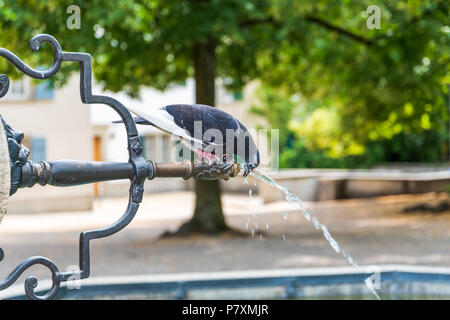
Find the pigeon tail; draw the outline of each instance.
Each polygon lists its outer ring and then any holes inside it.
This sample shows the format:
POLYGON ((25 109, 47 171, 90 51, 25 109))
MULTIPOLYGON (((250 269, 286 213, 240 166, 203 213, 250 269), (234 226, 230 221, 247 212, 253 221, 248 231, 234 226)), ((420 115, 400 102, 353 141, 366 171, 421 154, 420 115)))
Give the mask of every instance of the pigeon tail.
MULTIPOLYGON (((156 126, 153 123, 141 117, 134 117, 133 120, 134 120, 136 124, 145 125, 149 125, 156 126)), ((113 121, 113 123, 123 123, 123 121, 121 120, 116 120, 118 121, 113 121)))

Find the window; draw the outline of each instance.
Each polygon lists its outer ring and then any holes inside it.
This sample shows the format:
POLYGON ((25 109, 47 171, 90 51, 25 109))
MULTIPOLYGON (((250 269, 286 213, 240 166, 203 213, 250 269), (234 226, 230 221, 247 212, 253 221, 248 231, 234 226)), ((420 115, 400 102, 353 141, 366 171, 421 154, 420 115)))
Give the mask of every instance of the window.
POLYGON ((143 139, 144 145, 144 154, 146 159, 151 160, 156 160, 155 157, 155 149, 156 151, 155 145, 155 141, 154 136, 145 136, 144 141, 143 139))
POLYGON ((167 162, 172 160, 172 148, 173 144, 169 135, 149 135, 140 138, 144 147, 144 154, 146 159, 152 160, 160 162, 167 162))
POLYGON ((171 160, 171 147, 172 145, 170 140, 170 136, 166 135, 162 136, 161 137, 162 144, 161 149, 162 161, 165 162, 167 162, 171 160))
POLYGON ((34 98, 38 100, 47 99, 53 99, 54 95, 54 89, 49 80, 46 81, 40 82, 39 84, 35 86, 34 91, 34 98))
POLYGON ((10 82, 9 89, 7 93, 2 100, 5 101, 21 101, 28 100, 30 96, 30 79, 24 78, 23 79, 15 80, 10 82))
POLYGON ((42 160, 46 160, 46 140, 45 138, 35 137, 31 137, 30 139, 31 155, 30 153, 31 161, 36 162, 38 162, 42 160))
POLYGON ((244 99, 243 98, 243 92, 244 91, 241 90, 233 92, 233 97, 235 101, 240 100, 244 99))

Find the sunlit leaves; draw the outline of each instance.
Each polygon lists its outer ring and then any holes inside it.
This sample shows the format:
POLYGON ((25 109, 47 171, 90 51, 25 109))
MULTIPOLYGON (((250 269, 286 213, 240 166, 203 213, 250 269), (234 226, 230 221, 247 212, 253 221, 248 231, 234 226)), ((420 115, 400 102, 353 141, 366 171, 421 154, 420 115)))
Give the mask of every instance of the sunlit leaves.
MULTIPOLYGON (((93 55, 95 76, 103 83, 105 88, 114 91, 124 90, 132 96, 137 96, 144 85, 163 90, 173 83, 181 83, 193 75, 193 44, 212 36, 217 40, 217 76, 226 79, 228 89, 237 90, 252 80, 257 79, 283 93, 289 99, 293 94, 302 96, 301 113, 289 103, 272 100, 268 108, 258 107, 274 125, 279 121, 288 122, 286 117, 272 116, 270 111, 292 115, 291 123, 302 124, 308 147, 324 148, 334 156, 360 153, 363 146, 395 137, 402 133, 406 135, 428 135, 440 146, 439 137, 443 137, 448 119, 447 106, 450 58, 449 7, 448 1, 418 1, 404 0, 379 2, 382 28, 369 30, 366 26, 367 8, 373 1, 365 0, 326 1, 270 0, 116 0, 94 0, 75 3, 71 0, 0 0, 0 22, 2 45, 14 51, 32 65, 48 65, 52 53, 44 48, 36 55, 29 50, 27 41, 38 32, 54 34, 66 51, 86 51, 93 55), (81 30, 69 30, 64 26, 67 18, 66 8, 73 3, 81 7, 81 30), (426 132, 435 130, 436 136, 426 132)), ((65 63, 54 81, 61 85, 78 66, 65 63)), ((0 68, 10 75, 13 67, 0 60, 0 68)))

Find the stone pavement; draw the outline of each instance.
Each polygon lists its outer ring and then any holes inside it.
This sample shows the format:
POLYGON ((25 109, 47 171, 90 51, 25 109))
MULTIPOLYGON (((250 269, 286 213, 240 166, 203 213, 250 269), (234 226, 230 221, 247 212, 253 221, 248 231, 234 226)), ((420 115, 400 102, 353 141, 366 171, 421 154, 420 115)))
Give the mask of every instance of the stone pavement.
MULTIPOLYGON (((249 237, 233 237, 227 236, 160 239, 160 235, 167 230, 175 230, 192 212, 194 197, 191 192, 174 192, 170 193, 147 194, 135 219, 128 227, 113 236, 91 241, 91 277, 104 276, 183 272, 191 272, 336 266, 348 266, 346 260, 332 249, 321 233, 294 208, 284 201, 264 205, 257 196, 225 195, 223 199, 227 221, 233 226, 249 233, 249 237), (251 229, 264 231, 261 237, 257 232, 252 238, 251 229)), ((312 207, 314 215, 326 226, 342 248, 360 265, 387 264, 406 264, 450 266, 450 212, 434 213, 402 213, 400 208, 419 201, 435 202, 446 195, 427 194, 384 197, 374 199, 333 201, 317 203, 305 203, 305 207, 312 207)), ((103 226, 113 222, 122 215, 127 202, 125 198, 96 200, 93 212, 69 212, 23 215, 7 214, 0 228, 0 246, 5 250, 5 259, 0 262, 0 279, 4 279, 11 270, 29 256, 42 255, 54 261, 61 271, 70 266, 78 263, 78 236, 80 231, 103 226)), ((48 279, 48 270, 39 266, 35 266, 16 283, 22 283, 26 276, 33 275, 41 279, 48 279)))

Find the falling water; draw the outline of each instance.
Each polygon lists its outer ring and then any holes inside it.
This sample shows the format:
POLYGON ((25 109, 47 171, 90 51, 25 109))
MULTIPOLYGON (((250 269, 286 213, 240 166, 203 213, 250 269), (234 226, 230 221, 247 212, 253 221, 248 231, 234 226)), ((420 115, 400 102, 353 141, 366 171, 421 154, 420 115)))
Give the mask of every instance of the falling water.
MULTIPOLYGON (((296 195, 292 193, 286 188, 280 185, 262 171, 258 169, 254 169, 251 173, 251 175, 260 180, 280 190, 284 193, 285 198, 289 203, 297 205, 305 218, 313 224, 316 229, 321 231, 326 239, 334 250, 338 253, 341 253, 352 266, 359 270, 361 269, 358 264, 354 261, 352 257, 343 250, 342 249, 331 235, 328 230, 326 226, 319 222, 317 218, 312 215, 311 211, 304 207, 302 202, 296 195)), ((377 299, 380 299, 380 297, 376 291, 374 290, 373 286, 369 285, 367 281, 365 281, 367 286, 377 299)), ((286 220, 288 216, 286 211, 283 215, 284 220, 286 220)), ((283 233, 283 239, 286 243, 286 238, 283 233)))

